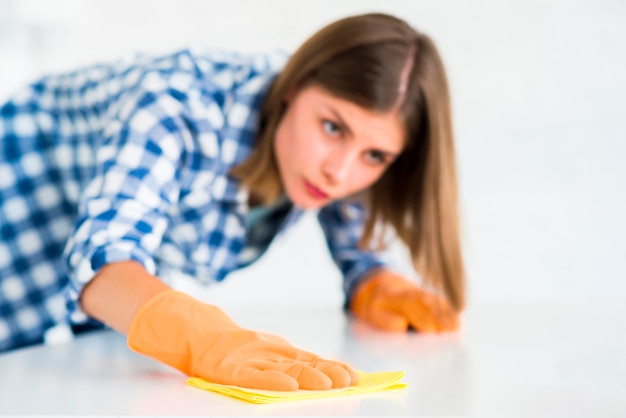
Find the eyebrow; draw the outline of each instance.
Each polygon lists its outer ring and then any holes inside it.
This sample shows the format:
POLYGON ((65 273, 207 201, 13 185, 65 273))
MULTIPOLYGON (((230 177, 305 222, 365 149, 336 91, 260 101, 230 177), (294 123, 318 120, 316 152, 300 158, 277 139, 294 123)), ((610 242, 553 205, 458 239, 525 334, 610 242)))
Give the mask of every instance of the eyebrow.
POLYGON ((347 132, 350 136, 353 136, 353 132, 337 111, 333 108, 329 106, 328 107, 330 111, 335 117, 337 119, 338 123, 343 130, 347 132))
MULTIPOLYGON (((353 136, 353 132, 337 111, 331 106, 327 104, 327 107, 329 110, 337 120, 338 125, 351 136, 353 136)), ((391 158, 397 157, 401 153, 397 153, 379 149, 373 149, 376 151, 386 155, 391 158)))

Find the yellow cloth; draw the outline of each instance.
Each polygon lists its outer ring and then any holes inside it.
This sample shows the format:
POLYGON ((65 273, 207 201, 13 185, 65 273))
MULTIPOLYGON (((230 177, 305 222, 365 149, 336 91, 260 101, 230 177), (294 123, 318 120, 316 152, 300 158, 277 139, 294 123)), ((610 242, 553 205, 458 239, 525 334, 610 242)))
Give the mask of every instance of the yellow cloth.
POLYGON ((251 403, 260 404, 266 404, 291 401, 335 397, 385 391, 404 388, 407 384, 398 381, 404 377, 405 372, 401 371, 397 372, 375 372, 371 373, 358 371, 360 380, 357 385, 339 389, 321 390, 273 391, 244 388, 237 386, 225 385, 208 382, 200 378, 194 377, 187 379, 187 384, 201 389, 218 393, 251 403))

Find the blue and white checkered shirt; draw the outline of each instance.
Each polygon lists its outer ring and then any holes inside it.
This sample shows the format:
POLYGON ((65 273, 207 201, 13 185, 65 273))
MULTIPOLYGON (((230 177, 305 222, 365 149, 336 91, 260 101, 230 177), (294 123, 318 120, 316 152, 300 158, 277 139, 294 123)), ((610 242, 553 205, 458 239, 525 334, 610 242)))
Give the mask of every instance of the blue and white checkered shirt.
MULTIPOLYGON (((254 144, 258 110, 267 87, 283 66, 287 56, 280 53, 242 55, 213 50, 188 49, 163 57, 139 56, 110 65, 96 65, 66 74, 46 77, 20 91, 0 109, 0 351, 40 342, 46 330, 58 323, 85 321, 76 302, 82 289, 106 263, 134 259, 156 276, 168 269, 181 271, 207 283, 224 279, 228 273, 256 259, 268 247, 267 237, 256 239, 247 231, 248 193, 227 172, 248 156, 254 144)), ((361 207, 337 201, 317 213, 333 257, 344 276, 344 289, 348 295, 360 277, 371 268, 384 263, 377 253, 356 249, 364 215, 361 207)), ((282 232, 299 218, 303 210, 289 205, 287 212, 277 218, 280 227, 267 230, 282 232)))

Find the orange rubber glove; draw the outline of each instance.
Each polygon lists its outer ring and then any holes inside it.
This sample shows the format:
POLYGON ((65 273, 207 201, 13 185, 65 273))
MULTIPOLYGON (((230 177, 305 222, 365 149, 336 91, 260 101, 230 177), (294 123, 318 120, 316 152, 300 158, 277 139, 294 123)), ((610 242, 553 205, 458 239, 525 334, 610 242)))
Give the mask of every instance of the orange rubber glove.
POLYGON ((344 387, 358 383, 358 374, 345 364, 320 358, 316 355, 296 348, 279 336, 251 331, 240 327, 218 307, 200 302, 183 293, 171 289, 160 292, 142 306, 134 318, 128 336, 128 345, 133 350, 151 357, 175 368, 189 376, 200 377, 211 382, 267 390, 294 390, 301 389, 320 390, 344 387))
POLYGON ((458 315, 444 299, 420 289, 414 284, 396 274, 386 270, 381 270, 370 277, 357 288, 350 303, 350 311, 358 317, 383 330, 400 332, 409 330, 409 326, 419 332, 430 333, 458 330, 459 324, 458 315))

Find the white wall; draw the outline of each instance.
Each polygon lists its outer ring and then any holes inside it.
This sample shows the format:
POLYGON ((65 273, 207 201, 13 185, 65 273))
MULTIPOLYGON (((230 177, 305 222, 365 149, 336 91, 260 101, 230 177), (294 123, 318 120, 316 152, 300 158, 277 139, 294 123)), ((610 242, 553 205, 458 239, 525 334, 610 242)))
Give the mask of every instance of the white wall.
MULTIPOLYGON (((113 59, 135 51, 165 52, 191 43, 250 51, 278 48, 292 49, 323 25, 343 15, 372 11, 384 11, 398 14, 435 39, 447 64, 452 87, 459 158, 466 259, 469 270, 470 304, 509 299, 532 303, 624 300, 626 293, 626 191, 626 105, 626 1, 441 1, 275 0, 255 1, 129 0, 0 0, 0 99, 5 99, 18 84, 50 71, 60 71, 91 62, 113 59)), ((237 274, 208 292, 209 297, 224 305, 255 304, 297 305, 318 304, 337 306, 341 303, 340 279, 325 250, 320 231, 312 218, 307 218, 284 240, 277 243, 259 264, 237 274)))

